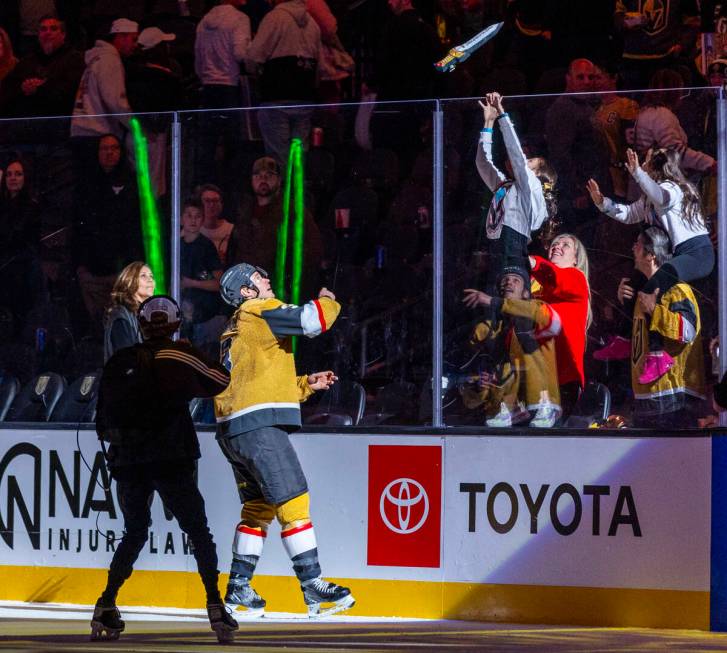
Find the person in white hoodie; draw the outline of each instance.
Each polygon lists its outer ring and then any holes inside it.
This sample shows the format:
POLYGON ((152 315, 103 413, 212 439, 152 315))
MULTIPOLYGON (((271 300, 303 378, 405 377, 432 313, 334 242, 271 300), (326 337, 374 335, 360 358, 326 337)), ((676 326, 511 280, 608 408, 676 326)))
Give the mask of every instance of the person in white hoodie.
MULTIPOLYGON (((202 19, 196 28, 195 51, 195 71, 202 84, 200 103, 202 109, 230 109, 242 106, 240 87, 241 65, 247 53, 251 40, 251 29, 249 17, 240 10, 248 0, 222 0, 219 4, 211 9, 202 19)), ((239 121, 233 113, 222 114, 213 112, 200 116, 195 176, 200 183, 216 181, 214 161, 218 138, 222 137, 227 148, 233 151, 240 138, 239 121)))
POLYGON ((484 123, 476 156, 476 166, 481 178, 493 194, 487 217, 486 232, 490 245, 490 260, 487 283, 488 293, 496 289, 498 279, 504 267, 513 266, 528 269, 528 246, 531 240, 531 234, 541 228, 546 220, 554 216, 557 211, 554 189, 558 176, 543 157, 526 157, 515 131, 513 124, 503 107, 501 94, 493 92, 488 94, 480 104, 483 110, 484 123), (496 121, 501 130, 507 154, 508 177, 497 168, 493 160, 493 128, 496 121))
MULTIPOLYGON (((305 0, 273 0, 274 8, 264 17, 248 51, 246 65, 249 71, 260 72, 260 93, 262 106, 298 105, 314 103, 321 56, 321 30, 306 9, 305 0)), ((311 124, 312 107, 289 107, 261 110, 258 115, 258 122, 264 142, 266 152, 284 166, 287 162, 290 143, 293 138, 300 138, 306 148, 311 124)))
POLYGON ((125 73, 122 58, 127 58, 132 55, 136 48, 139 30, 136 22, 123 18, 112 22, 108 40, 100 39, 85 54, 86 67, 77 90, 71 125, 71 137, 96 138, 111 133, 123 140, 125 130, 128 123, 128 116, 114 116, 108 114, 127 114, 131 112, 126 93, 125 73))
MULTIPOLYGON (((637 299, 642 306, 650 306, 659 301, 674 285, 698 280, 710 274, 715 262, 715 255, 701 205, 701 198, 695 186, 687 180, 682 171, 682 154, 676 148, 648 150, 644 166, 640 165, 638 155, 631 149, 627 150, 626 167, 642 191, 640 199, 628 205, 617 203, 602 194, 596 181, 589 179, 587 189, 597 208, 610 217, 626 224, 642 223, 660 228, 668 237, 671 257, 641 287, 627 286, 625 297, 633 302, 637 299)), ((664 348, 663 336, 649 325, 648 349, 638 381, 642 385, 651 384, 668 372, 675 360, 664 348)), ((621 336, 616 336, 602 349, 593 354, 597 360, 627 359, 631 352, 630 342, 621 336)), ((622 278, 622 285, 630 280, 622 278)))

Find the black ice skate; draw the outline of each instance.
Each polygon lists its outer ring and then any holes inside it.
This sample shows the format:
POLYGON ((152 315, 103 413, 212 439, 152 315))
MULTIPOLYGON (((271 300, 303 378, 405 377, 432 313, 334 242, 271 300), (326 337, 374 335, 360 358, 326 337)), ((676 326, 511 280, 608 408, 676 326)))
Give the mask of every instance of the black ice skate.
POLYGON ((301 583, 301 589, 304 595, 304 600, 308 608, 308 614, 309 618, 315 618, 329 615, 337 613, 352 607, 355 603, 354 597, 351 594, 349 588, 343 587, 327 581, 319 577, 301 583), (328 607, 321 608, 322 604, 333 604, 328 607))
POLYGON ((92 641, 101 640, 117 640, 120 634, 125 628, 125 622, 121 619, 120 614, 116 606, 106 607, 96 603, 91 623, 91 634, 90 638, 92 641))
POLYGON ((225 597, 225 603, 230 610, 235 611, 241 606, 247 609, 236 615, 246 618, 254 618, 263 617, 266 601, 251 587, 249 579, 245 578, 235 578, 229 580, 225 597))
POLYGON ((207 604, 207 610, 211 628, 215 633, 219 643, 228 643, 234 641, 234 634, 238 629, 238 624, 235 620, 229 613, 223 604, 207 604))

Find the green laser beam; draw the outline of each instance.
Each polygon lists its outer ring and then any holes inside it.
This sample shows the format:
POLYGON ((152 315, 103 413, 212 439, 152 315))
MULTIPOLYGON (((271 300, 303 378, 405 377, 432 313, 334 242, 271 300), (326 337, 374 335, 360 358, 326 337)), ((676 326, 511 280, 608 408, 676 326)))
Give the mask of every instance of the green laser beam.
POLYGON ((137 118, 131 118, 130 125, 136 162, 136 171, 140 205, 142 236, 146 261, 152 271, 156 281, 156 294, 166 293, 167 285, 167 280, 162 242, 162 231, 159 213, 151 182, 147 140, 137 118))
POLYGON ((291 142, 284 181, 282 207, 283 213, 277 234, 276 262, 275 267, 275 284, 274 288, 276 296, 283 301, 290 301, 294 304, 299 304, 303 262, 304 236, 304 185, 303 148, 301 139, 295 138, 291 142), (293 217, 292 251, 289 257, 290 231, 291 219, 290 213, 292 197, 293 217), (289 258, 291 259, 291 281, 290 288, 286 288, 286 276, 289 258))

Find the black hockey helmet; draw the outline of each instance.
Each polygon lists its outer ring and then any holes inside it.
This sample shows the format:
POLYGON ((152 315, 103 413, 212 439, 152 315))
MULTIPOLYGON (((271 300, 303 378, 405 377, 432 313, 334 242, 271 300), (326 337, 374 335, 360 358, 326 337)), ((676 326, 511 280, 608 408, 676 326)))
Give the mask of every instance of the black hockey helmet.
POLYGON ((145 338, 171 334, 178 329, 181 323, 181 310, 177 303, 170 295, 156 295, 146 299, 139 307, 137 315, 142 332, 145 338))
POLYGON ((255 290, 259 290, 251 278, 256 272, 267 279, 268 274, 263 268, 243 262, 235 265, 225 271, 220 280, 220 292, 223 299, 226 303, 234 307, 238 307, 243 303, 244 299, 240 293, 241 287, 247 287, 255 290))

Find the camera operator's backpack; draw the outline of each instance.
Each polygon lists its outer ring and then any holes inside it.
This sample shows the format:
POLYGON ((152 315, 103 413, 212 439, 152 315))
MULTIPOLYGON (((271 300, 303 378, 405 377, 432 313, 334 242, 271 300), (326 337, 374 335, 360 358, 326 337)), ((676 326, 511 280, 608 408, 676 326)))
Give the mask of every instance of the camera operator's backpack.
POLYGON ((132 445, 156 436, 160 427, 160 400, 158 384, 154 368, 155 351, 145 344, 137 344, 120 350, 109 359, 103 369, 99 387, 96 423, 96 431, 100 439, 111 444, 125 446, 132 445))

